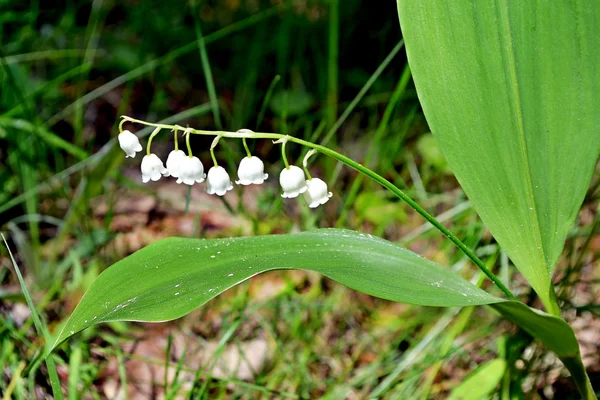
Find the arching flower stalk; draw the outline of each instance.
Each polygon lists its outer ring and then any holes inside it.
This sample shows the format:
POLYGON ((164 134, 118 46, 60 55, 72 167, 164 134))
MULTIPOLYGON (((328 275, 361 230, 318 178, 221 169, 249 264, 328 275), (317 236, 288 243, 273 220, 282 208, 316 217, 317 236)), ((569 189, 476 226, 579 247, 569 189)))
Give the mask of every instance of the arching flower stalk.
MULTIPOLYGON (((214 147, 220 138, 225 138, 248 139, 270 139, 282 144, 282 156, 285 166, 280 175, 280 183, 283 189, 282 197, 293 198, 302 193, 309 192, 304 196, 311 206, 315 207, 328 201, 331 196, 324 181, 318 178, 313 178, 308 174, 309 179, 305 180, 303 171, 298 167, 289 165, 285 153, 285 146, 287 142, 292 142, 320 152, 339 161, 363 174, 389 190, 406 203, 448 238, 468 257, 510 298, 515 298, 510 291, 485 265, 470 249, 436 219, 391 182, 375 172, 351 159, 329 148, 305 140, 282 134, 254 132, 246 129, 233 132, 221 131, 217 132, 187 128, 177 125, 152 123, 124 116, 119 128, 123 134, 122 126, 124 122, 138 123, 147 126, 152 126, 158 129, 185 130, 188 135, 192 134, 213 136, 217 137, 211 149, 211 155, 215 164, 208 173, 207 184, 208 193, 224 194, 233 187, 226 171, 217 165, 214 156, 214 147)), ((247 155, 251 156, 246 144, 247 155)), ((188 158, 193 157, 190 150, 188 158)))

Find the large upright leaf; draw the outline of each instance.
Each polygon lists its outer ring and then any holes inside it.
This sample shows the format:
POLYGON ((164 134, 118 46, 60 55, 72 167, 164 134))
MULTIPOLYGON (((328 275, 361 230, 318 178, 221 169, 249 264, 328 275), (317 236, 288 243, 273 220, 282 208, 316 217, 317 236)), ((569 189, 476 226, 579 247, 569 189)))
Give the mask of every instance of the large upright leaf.
POLYGON ((580 207, 600 150, 600 2, 575 0, 480 1, 476 0, 398 0, 398 8, 410 66, 427 121, 451 167, 475 208, 496 239, 535 289, 546 306, 551 307, 551 274, 563 247, 567 232, 580 207))

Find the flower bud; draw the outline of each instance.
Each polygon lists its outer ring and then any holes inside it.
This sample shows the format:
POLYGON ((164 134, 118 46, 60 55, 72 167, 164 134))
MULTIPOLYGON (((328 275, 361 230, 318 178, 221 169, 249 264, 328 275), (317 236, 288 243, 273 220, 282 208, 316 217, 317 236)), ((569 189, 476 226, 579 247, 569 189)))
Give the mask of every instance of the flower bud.
POLYGON ((291 167, 285 168, 281 171, 279 180, 283 191, 282 198, 294 198, 303 193, 307 190, 307 184, 306 184, 304 171, 300 168, 296 166, 289 166, 291 167))
POLYGON ((332 197, 332 193, 327 191, 327 184, 322 180, 318 178, 313 178, 306 181, 307 186, 308 188, 306 192, 304 192, 304 196, 309 205, 310 208, 315 208, 320 205, 324 204, 332 197))
POLYGON ((164 166, 161 160, 154 153, 144 156, 141 163, 142 181, 144 183, 146 183, 150 180, 154 181, 158 181, 161 177, 163 175, 167 173, 167 170, 164 166))
POLYGON ((268 174, 264 173, 264 164, 259 158, 255 156, 245 157, 241 160, 238 170, 238 175, 239 179, 236 184, 246 185, 255 184, 261 184, 268 178, 268 174))
POLYGON ((126 158, 129 157, 134 158, 137 152, 142 151, 142 147, 137 136, 132 133, 128 130, 119 133, 118 138, 119 144, 121 148, 126 154, 126 158))
POLYGON ((233 189, 233 185, 228 174, 224 168, 219 166, 215 166, 210 168, 208 172, 206 188, 206 192, 209 194, 216 194, 222 196, 228 191, 233 189))
POLYGON ((204 168, 202 163, 198 157, 193 157, 183 156, 185 157, 181 160, 180 167, 177 172, 178 172, 178 176, 177 183, 179 184, 183 183, 188 185, 192 185, 195 183, 199 183, 203 182, 207 175, 204 172, 204 168))
POLYGON ((183 151, 179 150, 174 150, 169 153, 166 163, 167 173, 165 176, 172 176, 178 179, 179 175, 179 172, 182 166, 185 161, 186 155, 183 151))

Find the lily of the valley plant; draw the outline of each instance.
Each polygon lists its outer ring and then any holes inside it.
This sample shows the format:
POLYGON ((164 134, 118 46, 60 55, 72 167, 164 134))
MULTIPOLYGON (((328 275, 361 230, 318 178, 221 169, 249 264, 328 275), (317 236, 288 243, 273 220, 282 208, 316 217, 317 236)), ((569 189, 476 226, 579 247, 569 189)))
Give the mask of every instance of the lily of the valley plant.
MULTIPOLYGON (((597 398, 587 375, 573 330, 562 317, 552 277, 568 234, 583 201, 600 152, 600 81, 597 77, 600 60, 596 39, 600 36, 600 2, 534 0, 519 2, 495 1, 459 1, 448 7, 448 0, 398 0, 398 7, 409 63, 425 117, 444 154, 472 204, 500 246, 536 292, 546 311, 537 310, 516 299, 505 282, 497 278, 471 249, 396 186, 372 170, 331 149, 292 136, 246 130, 213 132, 122 117, 118 142, 128 158, 143 150, 135 135, 122 129, 125 121, 154 127, 141 166, 142 182, 173 176, 178 182, 190 185, 206 181, 206 192, 222 196, 234 186, 228 172, 217 163, 213 150, 222 138, 241 139, 247 153, 238 166, 236 185, 261 184, 267 179, 262 161, 251 154, 245 140, 268 139, 280 144, 284 167, 278 177, 284 199, 303 195, 310 208, 325 204, 332 195, 324 181, 310 175, 306 164, 314 150, 360 172, 394 193, 450 240, 504 293, 504 297, 495 296, 449 270, 397 245, 368 235, 348 230, 326 229, 298 234, 207 240, 192 238, 169 238, 152 244, 108 268, 92 284, 56 339, 53 349, 78 332, 97 323, 122 320, 163 321, 181 317, 235 285, 259 273, 279 269, 302 269, 318 272, 352 288, 380 298, 417 305, 445 307, 487 305, 537 339, 558 356, 572 376, 584 399, 597 398), (205 176, 203 163, 193 155, 188 142, 192 134, 215 136, 210 150, 213 164, 205 176), (151 150, 151 141, 162 130, 174 131, 174 148, 165 165, 151 150), (310 149, 300 167, 287 162, 285 147, 290 142, 310 149), (178 132, 185 136, 188 154, 178 149, 178 132)), ((505 375, 508 387, 513 384, 509 366, 505 375)), ((370 394, 376 398, 385 392, 384 387, 370 394)))
POLYGON ((409 205, 450 240, 506 295, 505 299, 494 296, 476 287, 447 269, 433 263, 408 250, 374 237, 345 230, 319 230, 296 235, 276 235, 207 241, 200 239, 167 239, 148 246, 104 271, 86 293, 55 342, 53 349, 79 331, 97 323, 119 320, 162 321, 177 318, 188 313, 234 285, 258 273, 275 269, 296 268, 316 271, 350 287, 385 299, 426 306, 457 306, 488 305, 538 339, 558 355, 572 374, 581 392, 588 398, 595 398, 582 363, 577 342, 572 330, 557 313, 549 314, 533 309, 518 301, 506 285, 457 237, 395 185, 372 170, 329 148, 287 135, 255 132, 245 129, 233 132, 200 130, 182 126, 147 122, 124 116, 120 125, 119 142, 126 155, 135 156, 141 146, 134 134, 121 128, 125 122, 155 127, 149 138, 141 165, 142 182, 172 176, 180 183, 192 185, 206 181, 206 192, 221 196, 234 187, 228 172, 216 160, 214 149, 223 138, 242 139, 247 155, 239 162, 237 185, 261 184, 268 178, 262 161, 251 154, 246 143, 247 139, 269 139, 280 145, 284 167, 279 177, 283 198, 294 198, 303 195, 309 207, 313 208, 326 203, 332 195, 324 181, 311 175, 307 167, 309 158, 316 152, 332 157, 384 186, 409 205), (203 163, 191 152, 190 139, 191 134, 214 136, 210 151, 213 165, 205 175, 203 163), (174 132, 174 148, 167 160, 167 168, 151 150, 152 139, 162 130, 174 132), (302 162, 302 168, 288 163, 285 146, 291 142, 309 148, 302 162), (178 149, 178 132, 186 138, 187 154, 178 149), (131 283, 140 280, 148 283, 140 287, 131 283), (178 257, 162 257, 166 253, 178 257))

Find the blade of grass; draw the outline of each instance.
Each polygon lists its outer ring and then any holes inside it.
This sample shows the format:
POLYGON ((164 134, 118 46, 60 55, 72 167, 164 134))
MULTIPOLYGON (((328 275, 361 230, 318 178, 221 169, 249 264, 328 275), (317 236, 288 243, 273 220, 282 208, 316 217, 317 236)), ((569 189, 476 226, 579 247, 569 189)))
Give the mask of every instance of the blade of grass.
MULTIPOLYGON (((49 50, 26 53, 3 56, 3 62, 7 65, 44 60, 53 60, 65 58, 78 58, 84 55, 86 51, 85 49, 57 49, 53 50, 49 50)), ((97 51, 103 51, 99 49, 94 49, 97 51)))
POLYGON ((200 55, 202 67, 205 78, 215 124, 215 125, 218 130, 222 130, 223 128, 219 110, 219 105, 211 68, 206 47, 206 42, 201 29, 198 15, 199 15, 197 7, 193 7, 196 11, 193 16, 196 38, 196 42, 200 55))
POLYGON ((11 396, 17 385, 17 383, 20 379, 21 378, 21 374, 25 366, 25 361, 22 360, 18 365, 7 387, 3 397, 2 396, 2 400, 8 400, 12 398, 11 396))
POLYGON ((327 67, 328 77, 327 103, 326 110, 326 118, 329 128, 333 127, 337 114, 338 90, 338 67, 339 45, 339 0, 330 0, 328 27, 328 63, 327 67))
POLYGON ((79 391, 77 389, 78 384, 80 380, 80 370, 82 358, 82 351, 80 342, 75 342, 72 347, 72 351, 70 355, 69 366, 69 370, 68 385, 69 389, 68 394, 68 400, 77 400, 79 391))
POLYGON ((128 393, 128 389, 127 372, 125 366, 125 360, 124 355, 119 345, 115 343, 116 352, 117 354, 118 368, 119 376, 121 381, 121 385, 123 392, 123 396, 124 400, 129 400, 128 393))
MULTIPOLYGON (((94 0, 92 4, 86 31, 87 44, 83 60, 83 64, 87 64, 92 65, 96 55, 96 48, 103 25, 103 16, 107 15, 105 12, 102 16, 101 12, 104 0, 94 0)), ((74 131, 75 133, 74 142, 78 147, 83 147, 85 140, 83 132, 83 126, 84 120, 83 116, 84 108, 81 104, 75 108, 74 125, 74 131)), ((82 70, 79 79, 78 85, 76 85, 76 98, 80 98, 86 84, 89 70, 82 70)))
MULTIPOLYGON (((387 105, 381 120, 373 137, 370 143, 379 143, 383 137, 393 114, 404 95, 411 75, 407 64, 398 83, 387 105)), ((347 215, 351 207, 354 203, 364 179, 364 175, 359 174, 354 181, 347 195, 339 217, 336 223, 336 227, 341 227, 347 219, 347 215)), ((368 167, 373 168, 372 158, 377 154, 378 146, 371 145, 368 150, 363 163, 368 167)))
POLYGON ((262 103, 257 119, 256 125, 255 129, 259 129, 264 117, 267 108, 273 93, 274 89, 279 81, 281 80, 281 77, 278 73, 273 79, 268 88, 262 103))
POLYGON ((414 189, 414 194, 418 201, 423 202, 427 200, 427 193, 425 188, 423 182, 414 158, 409 152, 405 157, 407 166, 412 182, 412 186, 414 189))
MULTIPOLYGON (((47 340, 48 336, 32 299, 19 268, 9 247, 4 234, 0 233, 0 235, 8 252, 23 293, 30 311, 38 336, 47 340)), ((52 354, 45 359, 53 393, 55 399, 62 400, 63 396, 56 367, 52 354)))
MULTIPOLYGON (((186 360, 186 356, 188 353, 188 345, 186 344, 179 357, 176 367, 174 376, 170 386, 170 390, 168 392, 165 388, 165 399, 169 400, 177 397, 178 391, 185 382, 179 382, 179 378, 180 374, 184 367, 184 364, 186 360)), ((167 363, 166 368, 170 367, 167 363)), ((166 378, 167 374, 165 374, 165 382, 166 378)))
POLYGON ((163 386, 163 390, 165 395, 169 392, 168 375, 168 371, 170 363, 172 343, 173 343, 173 336, 171 332, 169 332, 167 340, 167 346, 165 352, 164 379, 163 386))
POLYGON ((404 41, 400 40, 367 81, 356 96, 331 128, 323 139, 320 144, 325 147, 328 143, 355 108, 381 74, 404 46, 404 41))

